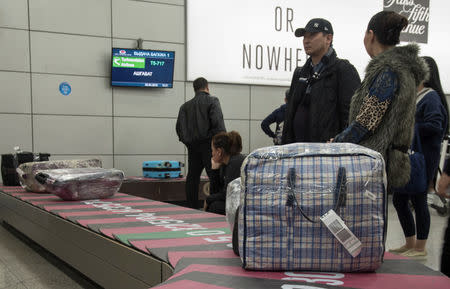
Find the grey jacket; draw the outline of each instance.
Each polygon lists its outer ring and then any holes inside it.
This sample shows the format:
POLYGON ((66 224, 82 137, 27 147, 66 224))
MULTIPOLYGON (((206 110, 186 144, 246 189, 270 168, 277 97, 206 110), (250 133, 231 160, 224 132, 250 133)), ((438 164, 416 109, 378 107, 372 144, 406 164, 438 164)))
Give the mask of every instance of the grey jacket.
POLYGON ((180 107, 176 127, 176 131, 180 141, 187 145, 193 145, 201 143, 210 142, 213 136, 219 132, 226 131, 221 108, 220 103, 217 97, 214 97, 205 92, 198 92, 193 99, 189 100, 180 107))
POLYGON ((387 168, 388 184, 394 187, 399 187, 404 185, 409 181, 410 171, 410 164, 407 150, 411 144, 413 134, 414 118, 416 107, 417 86, 424 80, 428 70, 426 63, 418 56, 419 48, 416 44, 408 44, 410 45, 395 47, 390 49, 373 58, 368 65, 366 69, 366 74, 360 88, 355 92, 350 106, 349 119, 349 123, 355 120, 362 106, 364 98, 368 94, 370 86, 376 78, 384 69, 389 68, 398 76, 398 88, 390 105, 377 128, 374 130, 373 134, 359 144, 381 153, 386 161, 387 168))

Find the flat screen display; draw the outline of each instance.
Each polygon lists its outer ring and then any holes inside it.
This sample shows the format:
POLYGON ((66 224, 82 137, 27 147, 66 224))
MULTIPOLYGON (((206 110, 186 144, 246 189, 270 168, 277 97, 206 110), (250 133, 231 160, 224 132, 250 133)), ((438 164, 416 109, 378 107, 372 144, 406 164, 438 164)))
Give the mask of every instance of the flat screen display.
POLYGON ((111 86, 143 87, 173 88, 173 83, 175 52, 173 51, 147 50, 128 49, 118 48, 112 48, 111 86))

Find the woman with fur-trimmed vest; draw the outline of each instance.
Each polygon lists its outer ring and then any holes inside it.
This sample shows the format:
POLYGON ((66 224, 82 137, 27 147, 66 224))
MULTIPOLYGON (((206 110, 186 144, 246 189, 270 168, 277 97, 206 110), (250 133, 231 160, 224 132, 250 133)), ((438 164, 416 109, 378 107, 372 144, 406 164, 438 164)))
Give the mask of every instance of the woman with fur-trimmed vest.
POLYGON ((369 22, 364 39, 364 44, 367 52, 372 59, 366 69, 365 77, 360 87, 352 97, 349 116, 349 126, 334 138, 333 142, 351 142, 370 148, 381 153, 386 161, 388 182, 389 187, 401 187, 409 181, 410 173, 410 164, 407 152, 411 144, 413 134, 416 94, 418 85, 424 80, 428 70, 425 62, 418 56, 419 48, 416 44, 396 47, 399 42, 400 32, 408 24, 408 20, 403 16, 391 11, 383 11, 374 15, 369 22))

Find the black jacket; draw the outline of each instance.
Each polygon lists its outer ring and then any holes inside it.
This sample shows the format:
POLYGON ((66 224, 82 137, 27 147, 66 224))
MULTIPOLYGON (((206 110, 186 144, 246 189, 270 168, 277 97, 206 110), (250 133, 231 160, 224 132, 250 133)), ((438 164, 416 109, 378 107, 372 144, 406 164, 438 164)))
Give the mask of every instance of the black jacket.
POLYGON ((264 119, 261 124, 261 127, 265 134, 272 138, 276 138, 276 133, 275 133, 271 130, 270 126, 272 123, 276 123, 276 130, 277 132, 279 128, 279 124, 284 121, 285 118, 286 104, 283 104, 264 119))
MULTIPOLYGON (((325 142, 334 137, 346 127, 348 123, 348 114, 350 101, 353 94, 360 85, 360 78, 354 66, 346 60, 338 59, 334 51, 327 59, 323 60, 326 64, 325 68, 318 78, 311 86, 311 94, 309 106, 307 107, 309 123, 309 130, 308 134, 311 138, 310 142, 325 142)), ((311 68, 311 58, 309 58, 303 67, 296 68, 291 82, 290 91, 283 131, 283 136, 282 140, 283 144, 291 143, 295 142, 294 125, 294 120, 297 109, 306 89, 306 82, 298 79, 309 79, 311 68)))
POLYGON ((176 125, 176 131, 180 141, 187 145, 194 145, 199 143, 210 142, 213 136, 219 132, 226 131, 225 128, 221 107, 218 98, 211 96, 205 92, 198 92, 193 99, 190 100, 183 104, 180 108, 176 125))
POLYGON ((222 165, 219 169, 213 170, 210 179, 210 196, 208 196, 206 200, 208 204, 217 201, 226 201, 227 187, 230 182, 239 177, 240 177, 241 167, 246 155, 239 154, 237 155, 231 156, 229 161, 227 165, 222 165))

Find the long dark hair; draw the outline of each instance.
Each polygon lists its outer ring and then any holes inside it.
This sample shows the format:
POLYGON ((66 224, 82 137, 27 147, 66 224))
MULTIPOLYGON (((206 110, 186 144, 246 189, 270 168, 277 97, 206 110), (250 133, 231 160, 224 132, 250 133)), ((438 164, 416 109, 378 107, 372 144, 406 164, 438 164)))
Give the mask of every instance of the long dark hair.
POLYGON ((447 122, 445 128, 445 134, 448 134, 448 122, 449 114, 447 100, 442 88, 439 73, 438 67, 435 61, 432 57, 427 56, 423 56, 425 57, 422 57, 426 62, 429 68, 429 74, 430 72, 429 78, 428 80, 424 82, 424 86, 427 87, 431 88, 437 92, 439 96, 447 114, 447 122))
POLYGON ((374 33, 377 39, 381 44, 390 46, 397 45, 400 41, 400 34, 401 30, 405 28, 408 24, 407 18, 395 12, 391 11, 381 11, 373 16, 370 20, 368 24, 367 31, 372 30, 374 33))

